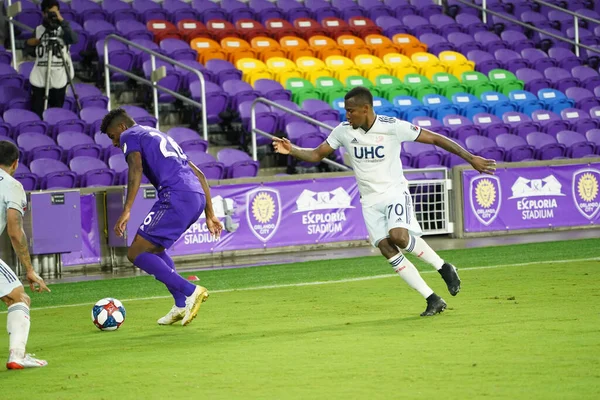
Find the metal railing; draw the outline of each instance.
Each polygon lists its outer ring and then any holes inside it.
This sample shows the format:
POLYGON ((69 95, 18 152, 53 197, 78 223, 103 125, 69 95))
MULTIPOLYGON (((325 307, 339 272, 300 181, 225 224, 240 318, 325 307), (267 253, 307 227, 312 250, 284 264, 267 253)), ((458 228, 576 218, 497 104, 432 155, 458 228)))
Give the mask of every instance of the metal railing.
POLYGON ((574 18, 575 40, 571 40, 567 38, 554 34, 545 30, 523 22, 519 20, 509 17, 505 14, 500 13, 487 9, 487 0, 482 0, 482 7, 471 2, 464 0, 454 0, 469 7, 477 9, 482 12, 482 21, 487 24, 487 14, 492 15, 524 27, 570 44, 575 47, 575 54, 579 57, 581 48, 600 54, 600 50, 580 43, 578 23, 579 19, 595 23, 600 24, 600 21, 593 18, 582 15, 541 0, 533 0, 534 2, 557 10, 573 16, 574 18))
POLYGON ((14 20, 14 16, 18 14, 21 10, 20 2, 12 3, 12 0, 7 0, 7 4, 6 9, 7 14, 6 18, 9 24, 9 34, 11 46, 12 58, 12 66, 16 71, 18 66, 17 64, 15 36, 15 25, 21 29, 31 32, 35 32, 35 27, 31 27, 22 23, 18 21, 14 20))
MULTIPOLYGON (((296 111, 272 101, 264 98, 256 98, 251 105, 251 139, 252 157, 254 161, 258 161, 257 152, 257 134, 267 137, 271 139, 277 137, 257 128, 256 125, 256 104, 261 103, 277 108, 302 119, 308 122, 326 129, 332 130, 333 128, 330 126, 312 118, 306 116, 296 111)), ((322 161, 323 162, 346 171, 351 171, 352 169, 342 164, 336 162, 325 157, 322 161)))
POLYGON ((202 116, 202 130, 204 140, 208 140, 207 114, 206 111, 206 84, 204 76, 200 71, 126 39, 114 34, 110 34, 104 40, 104 69, 106 90, 106 94, 109 99, 108 107, 109 111, 111 107, 110 100, 110 70, 114 71, 136 81, 152 87, 153 95, 154 116, 157 120, 157 128, 159 127, 158 98, 158 90, 168 94, 178 99, 187 104, 200 108, 202 116), (153 74, 150 81, 144 78, 110 64, 109 57, 108 44, 110 40, 114 40, 130 46, 150 55, 153 74), (156 83, 166 75, 166 69, 164 66, 157 70, 156 63, 157 58, 180 68, 196 74, 200 81, 201 97, 201 103, 180 94, 156 83))

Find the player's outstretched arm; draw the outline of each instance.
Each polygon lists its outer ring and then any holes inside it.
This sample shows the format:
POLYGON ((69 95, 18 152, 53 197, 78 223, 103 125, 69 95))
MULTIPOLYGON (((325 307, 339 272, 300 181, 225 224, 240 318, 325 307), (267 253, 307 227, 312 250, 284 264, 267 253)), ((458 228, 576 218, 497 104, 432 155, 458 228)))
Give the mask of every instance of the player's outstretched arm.
POLYGON ((474 155, 455 142, 443 136, 425 129, 421 129, 421 133, 416 140, 418 142, 435 145, 461 157, 472 165, 479 173, 493 174, 496 169, 496 160, 487 159, 474 155))
POLYGON ((21 213, 15 209, 9 208, 7 211, 7 231, 14 250, 20 262, 26 269, 26 275, 32 291, 46 291, 50 292, 44 281, 34 270, 31 261, 30 254, 28 248, 27 237, 23 229, 23 217, 21 213))
POLYGON ((214 212, 210 190, 210 186, 209 186, 206 178, 202 171, 190 161, 188 161, 190 166, 194 172, 198 179, 203 189, 205 196, 206 200, 205 209, 205 215, 207 223, 207 226, 210 232, 217 237, 221 234, 223 227, 221 223, 216 216, 214 212))
POLYGON ((273 141, 274 152, 281 154, 287 154, 304 161, 316 163, 330 155, 334 150, 326 140, 316 148, 312 149, 304 148, 299 148, 295 146, 286 138, 274 138, 273 141))
POLYGON ((128 222, 130 218, 130 212, 133 206, 136 197, 140 187, 143 173, 142 157, 140 152, 132 152, 127 155, 128 173, 127 196, 123 211, 116 224, 115 225, 114 230, 117 236, 122 237, 126 228, 128 222))

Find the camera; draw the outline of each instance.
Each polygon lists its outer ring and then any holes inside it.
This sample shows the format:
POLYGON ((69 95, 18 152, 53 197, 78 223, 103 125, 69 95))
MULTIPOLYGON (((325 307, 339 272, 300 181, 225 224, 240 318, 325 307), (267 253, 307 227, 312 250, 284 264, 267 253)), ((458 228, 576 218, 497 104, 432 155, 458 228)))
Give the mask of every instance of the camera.
POLYGON ((47 27, 52 30, 56 30, 60 25, 60 23, 58 19, 58 15, 53 11, 48 11, 45 20, 47 27))

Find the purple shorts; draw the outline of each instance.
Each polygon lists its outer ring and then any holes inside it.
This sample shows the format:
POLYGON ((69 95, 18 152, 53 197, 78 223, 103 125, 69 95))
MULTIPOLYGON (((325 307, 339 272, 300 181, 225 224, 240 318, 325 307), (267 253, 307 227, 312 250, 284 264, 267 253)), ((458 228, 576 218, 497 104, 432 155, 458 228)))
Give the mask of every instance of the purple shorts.
POLYGON ((195 223, 204 211, 206 199, 204 194, 195 192, 173 191, 164 191, 159 193, 157 201, 148 214, 136 233, 153 244, 168 249, 172 246, 191 225, 195 223))

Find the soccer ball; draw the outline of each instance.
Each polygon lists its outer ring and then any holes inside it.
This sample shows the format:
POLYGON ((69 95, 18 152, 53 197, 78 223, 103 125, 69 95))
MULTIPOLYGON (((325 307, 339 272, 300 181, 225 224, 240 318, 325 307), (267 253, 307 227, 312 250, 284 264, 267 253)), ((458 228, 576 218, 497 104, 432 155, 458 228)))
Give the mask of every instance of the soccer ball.
POLYGON ((113 331, 118 329, 125 320, 126 312, 122 304, 119 300, 111 298, 105 298, 98 301, 94 306, 92 310, 92 321, 100 330, 107 331, 113 331))

